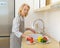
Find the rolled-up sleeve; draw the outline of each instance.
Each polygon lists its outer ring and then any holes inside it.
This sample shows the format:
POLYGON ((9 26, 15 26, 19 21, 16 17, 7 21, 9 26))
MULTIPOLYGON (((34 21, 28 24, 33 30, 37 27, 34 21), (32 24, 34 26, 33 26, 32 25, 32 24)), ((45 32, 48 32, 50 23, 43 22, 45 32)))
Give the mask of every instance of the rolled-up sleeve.
POLYGON ((19 38, 20 38, 22 34, 19 30, 20 23, 20 19, 19 16, 16 16, 13 21, 12 30, 13 33, 19 38))

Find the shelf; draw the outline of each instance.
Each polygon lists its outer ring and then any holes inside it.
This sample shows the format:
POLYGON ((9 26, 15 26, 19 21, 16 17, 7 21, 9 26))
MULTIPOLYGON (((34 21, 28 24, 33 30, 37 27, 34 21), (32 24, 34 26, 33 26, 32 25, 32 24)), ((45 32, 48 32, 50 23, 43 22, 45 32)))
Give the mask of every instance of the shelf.
POLYGON ((55 10, 59 9, 60 11, 60 2, 56 2, 58 3, 50 4, 48 5, 42 8, 40 8, 33 11, 35 12, 42 12, 55 10), (58 7, 58 5, 59 5, 59 6, 58 7))

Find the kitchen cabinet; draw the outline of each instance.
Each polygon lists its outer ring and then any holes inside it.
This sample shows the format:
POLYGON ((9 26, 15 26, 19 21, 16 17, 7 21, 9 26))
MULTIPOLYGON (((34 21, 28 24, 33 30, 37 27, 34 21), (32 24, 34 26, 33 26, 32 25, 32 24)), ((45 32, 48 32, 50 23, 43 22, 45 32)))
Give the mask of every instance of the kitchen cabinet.
POLYGON ((38 9, 40 7, 39 0, 33 0, 33 7, 34 9, 38 9))
POLYGON ((40 8, 45 7, 45 6, 50 4, 50 0, 34 0, 33 3, 34 9, 36 9, 40 8))
POLYGON ((33 0, 33 5, 35 10, 36 9, 44 7, 46 4, 46 0, 33 0))
POLYGON ((60 2, 55 2, 57 3, 47 5, 47 6, 34 10, 34 12, 41 12, 52 11, 60 10, 60 2))
POLYGON ((53 4, 60 1, 60 0, 51 0, 51 4, 53 4))
MULTIPOLYGON (((27 44, 25 39, 23 37, 22 42, 22 46, 21 44, 22 48, 59 48, 59 42, 54 39, 51 37, 49 37, 51 41, 49 44, 45 44, 39 43, 27 45, 29 44, 27 44)), ((30 31, 26 31, 25 33, 26 35, 32 33, 30 31)))
POLYGON ((46 0, 46 5, 49 5, 51 2, 51 0, 46 0))
POLYGON ((10 38, 8 37, 0 37, 0 48, 9 48, 10 46, 10 38))
POLYGON ((34 9, 36 9, 44 7, 48 5, 56 3, 60 1, 60 0, 34 0, 33 3, 34 9))

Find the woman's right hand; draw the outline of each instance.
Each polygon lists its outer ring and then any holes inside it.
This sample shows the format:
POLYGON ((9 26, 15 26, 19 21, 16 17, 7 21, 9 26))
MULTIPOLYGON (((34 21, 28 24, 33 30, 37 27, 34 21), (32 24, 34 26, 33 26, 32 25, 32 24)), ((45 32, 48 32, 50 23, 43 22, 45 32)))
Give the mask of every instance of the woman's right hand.
POLYGON ((25 38, 31 38, 31 37, 24 34, 22 34, 22 37, 25 38))
POLYGON ((26 40, 31 39, 33 38, 24 34, 22 34, 22 37, 26 39, 26 40))
POLYGON ((25 38, 27 36, 24 34, 22 34, 22 37, 25 38))
POLYGON ((31 31, 35 34, 36 34, 36 31, 34 29, 30 28, 26 28, 26 30, 30 30, 31 31))

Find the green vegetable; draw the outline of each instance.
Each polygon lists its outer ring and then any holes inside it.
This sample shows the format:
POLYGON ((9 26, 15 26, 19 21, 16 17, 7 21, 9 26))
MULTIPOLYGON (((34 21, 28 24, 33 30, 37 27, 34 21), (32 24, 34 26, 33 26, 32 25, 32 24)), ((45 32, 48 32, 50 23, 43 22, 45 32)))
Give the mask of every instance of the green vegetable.
POLYGON ((41 40, 42 43, 48 42, 46 40, 42 39, 41 40))

